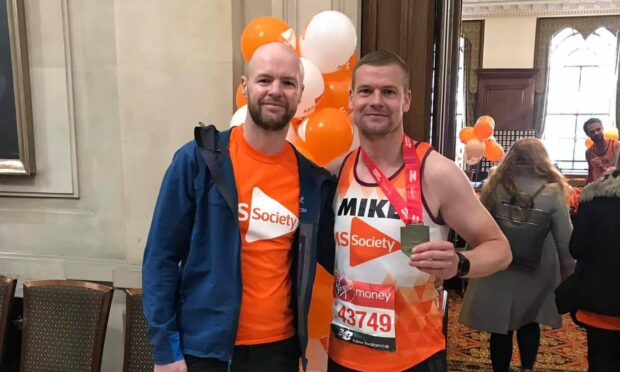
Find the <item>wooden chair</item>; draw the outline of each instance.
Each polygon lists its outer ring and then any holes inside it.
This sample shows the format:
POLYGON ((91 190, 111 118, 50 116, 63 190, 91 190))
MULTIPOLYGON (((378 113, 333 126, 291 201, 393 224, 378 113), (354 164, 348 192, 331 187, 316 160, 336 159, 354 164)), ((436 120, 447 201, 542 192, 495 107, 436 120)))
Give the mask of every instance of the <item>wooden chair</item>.
POLYGON ((126 295, 125 341, 124 361, 123 372, 152 372, 154 368, 152 356, 152 350, 147 337, 147 323, 143 311, 143 304, 142 289, 125 289, 126 295))
POLYGON ((6 338, 12 301, 13 299, 17 280, 15 279, 0 275, 0 370, 4 362, 4 354, 6 338))
POLYGON ((113 292, 112 288, 94 283, 71 280, 41 280, 24 283, 23 321, 21 372, 49 371, 94 372, 100 371, 104 341, 113 292))

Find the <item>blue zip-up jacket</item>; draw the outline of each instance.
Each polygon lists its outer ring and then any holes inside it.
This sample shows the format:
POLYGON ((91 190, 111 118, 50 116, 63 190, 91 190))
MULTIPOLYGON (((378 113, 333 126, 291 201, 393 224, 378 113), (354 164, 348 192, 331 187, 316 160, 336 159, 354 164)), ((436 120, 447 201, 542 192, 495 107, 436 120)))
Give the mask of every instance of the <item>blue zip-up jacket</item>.
MULTIPOLYGON (((167 364, 184 358, 183 354, 222 360, 230 363, 235 346, 242 291, 241 272, 241 240, 238 220, 237 193, 232 165, 228 150, 230 130, 219 132, 212 126, 196 129, 196 140, 185 145, 176 152, 162 182, 145 250, 142 273, 144 311, 148 324, 148 335, 156 364, 167 364), (219 172, 220 182, 212 176, 219 172)), ((299 227, 292 246, 293 262, 291 271, 292 289, 291 306, 295 315, 295 323, 304 369, 306 365, 305 351, 307 344, 307 321, 317 260, 331 273, 334 259, 332 202, 336 181, 326 171, 312 163, 295 151, 298 161, 300 184, 299 227)))

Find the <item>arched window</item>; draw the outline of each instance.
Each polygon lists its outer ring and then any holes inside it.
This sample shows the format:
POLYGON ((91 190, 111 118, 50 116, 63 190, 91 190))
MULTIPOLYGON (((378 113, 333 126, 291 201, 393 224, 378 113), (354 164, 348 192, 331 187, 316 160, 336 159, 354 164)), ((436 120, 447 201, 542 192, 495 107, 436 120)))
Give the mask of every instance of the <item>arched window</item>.
POLYGON ((590 117, 596 117, 602 120, 605 128, 615 127, 616 109, 617 59, 617 34, 606 28, 602 27, 597 29, 584 40, 583 36, 573 28, 565 28, 553 36, 549 48, 549 66, 545 121, 543 140, 551 158, 564 174, 588 172, 585 160, 585 142, 586 136, 582 128, 583 123, 590 117))

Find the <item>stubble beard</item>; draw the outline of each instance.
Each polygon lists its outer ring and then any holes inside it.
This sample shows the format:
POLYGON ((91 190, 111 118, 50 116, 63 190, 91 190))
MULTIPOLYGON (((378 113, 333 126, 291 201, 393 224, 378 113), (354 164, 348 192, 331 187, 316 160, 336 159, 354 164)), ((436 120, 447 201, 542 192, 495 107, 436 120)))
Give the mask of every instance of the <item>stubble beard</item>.
POLYGON ((262 111, 262 104, 253 100, 248 97, 248 111, 254 123, 259 127, 267 131, 274 132, 280 131, 286 127, 295 114, 295 110, 292 110, 286 101, 282 101, 284 112, 282 115, 265 115, 262 111))
POLYGON ((362 135, 366 138, 372 140, 377 140, 386 137, 395 132, 399 130, 399 125, 395 125, 393 121, 389 120, 385 125, 379 126, 373 126, 364 124, 360 126, 360 125, 357 126, 360 133, 362 135))

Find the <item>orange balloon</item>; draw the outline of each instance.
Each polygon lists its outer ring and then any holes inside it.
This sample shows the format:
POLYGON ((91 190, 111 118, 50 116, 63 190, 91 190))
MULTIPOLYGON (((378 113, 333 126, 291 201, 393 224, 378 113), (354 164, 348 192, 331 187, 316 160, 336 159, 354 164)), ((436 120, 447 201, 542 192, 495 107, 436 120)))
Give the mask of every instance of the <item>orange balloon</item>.
POLYGON ((503 147, 495 141, 491 140, 492 141, 486 141, 486 146, 485 150, 484 155, 487 159, 488 160, 492 162, 496 162, 500 161, 503 157, 505 153, 503 147))
POLYGON ((333 286, 333 276, 326 271, 322 266, 317 265, 316 275, 313 286, 312 298, 310 307, 308 325, 308 337, 316 339, 329 336, 330 330, 330 325, 332 320, 333 286))
POLYGON ((489 116, 481 116, 477 121, 474 126, 474 130, 475 136, 479 139, 484 141, 492 135, 495 125, 493 118, 489 116))
POLYGON ((490 122, 493 127, 495 126, 495 122, 493 118, 491 116, 487 115, 483 115, 478 118, 477 122, 490 122))
POLYGON ((589 137, 587 137, 585 141, 585 144, 586 148, 589 148, 594 144, 592 139, 589 137))
POLYGON ((305 147, 303 142, 297 136, 297 140, 294 144, 295 148, 305 157, 315 163, 318 164, 318 162, 314 157, 312 153, 305 147))
POLYGON ((324 74, 324 79, 332 79, 340 75, 345 75, 351 78, 352 76, 352 72, 354 68, 358 61, 358 57, 356 53, 354 53, 345 64, 338 66, 337 70, 333 72, 328 74, 324 74))
POLYGON ((305 131, 305 135, 299 136, 305 139, 300 146, 309 152, 317 164, 321 166, 325 166, 338 157, 344 154, 351 146, 353 139, 353 129, 347 114, 338 109, 329 107, 316 111, 310 115, 306 122, 301 124, 299 131, 305 131))
POLYGON ((247 98, 243 95, 243 91, 242 84, 240 83, 236 91, 235 101, 236 107, 237 109, 247 104, 248 102, 247 98))
POLYGON ((351 87, 351 71, 346 71, 344 72, 324 75, 324 91, 316 110, 318 110, 329 107, 336 108, 342 110, 348 115, 352 111, 349 107, 349 91, 351 87))
POLYGON ((290 123, 294 128, 296 132, 298 128, 301 123, 302 123, 303 119, 292 118, 290 122, 290 123))
POLYGON ((275 17, 269 16, 256 18, 246 26, 241 35, 240 45, 244 60, 249 61, 254 51, 259 47, 265 44, 273 42, 283 42, 295 49, 295 33, 287 23, 275 17))
POLYGON ((463 127, 459 133, 459 138, 462 143, 465 144, 470 140, 474 138, 475 136, 473 127, 463 127))
POLYGON ((608 140, 611 139, 616 140, 616 142, 619 138, 619 133, 618 128, 614 127, 615 128, 611 128, 604 131, 604 138, 608 140))
MULTIPOLYGON (((301 56, 300 45, 299 41, 298 43, 297 41, 295 47, 295 53, 298 55, 296 56, 301 56)), ((297 37, 297 40, 299 40, 299 37, 297 37)))

